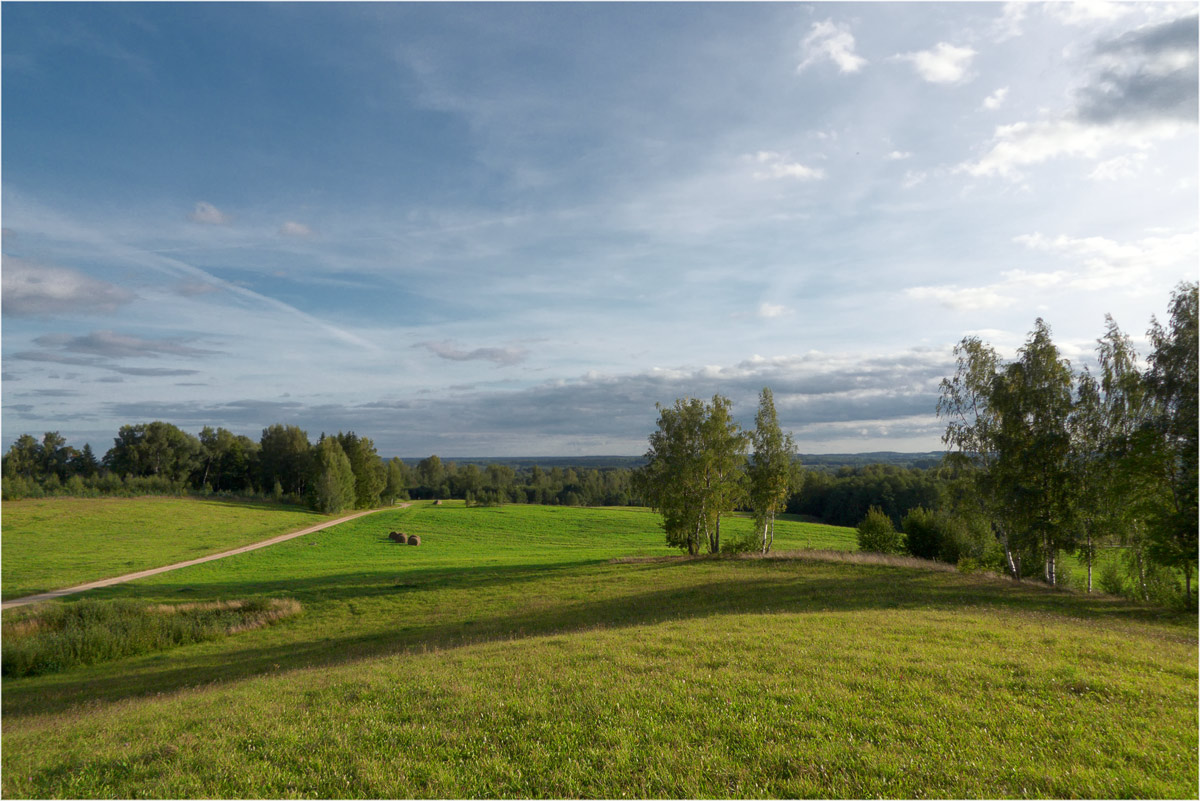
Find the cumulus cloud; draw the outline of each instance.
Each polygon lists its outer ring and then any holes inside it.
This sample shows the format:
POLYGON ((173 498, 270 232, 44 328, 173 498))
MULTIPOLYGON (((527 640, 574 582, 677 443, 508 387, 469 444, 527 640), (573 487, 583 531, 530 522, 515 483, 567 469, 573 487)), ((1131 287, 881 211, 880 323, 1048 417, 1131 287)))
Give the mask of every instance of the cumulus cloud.
POLYGON ((1099 75, 1080 91, 1076 113, 1081 120, 1097 123, 1149 120, 1171 120, 1195 124, 1198 111, 1198 90, 1196 76, 1198 41, 1198 16, 1192 15, 1168 22, 1144 26, 1098 44, 1095 49, 1100 67, 1099 75))
POLYGON ((1148 157, 1146 153, 1140 152, 1115 157, 1097 165, 1088 176, 1091 180, 1104 181, 1113 181, 1133 177, 1140 173, 1148 157))
POLYGON ((803 58, 796 71, 800 72, 814 64, 826 60, 834 63, 842 73, 855 73, 869 62, 855 53, 855 41, 848 26, 834 23, 831 19, 823 22, 814 23, 802 43, 803 58))
POLYGON ((470 350, 464 350, 449 342, 444 341, 440 342, 428 341, 416 344, 412 347, 423 348, 441 358, 454 361, 486 360, 502 366, 512 366, 525 360, 529 353, 524 349, 508 347, 483 347, 470 350))
POLYGON ((231 218, 212 204, 204 201, 200 201, 195 204, 194 211, 189 215, 189 219, 196 223, 215 225, 221 225, 229 223, 231 218))
POLYGON ((1001 42, 1023 34, 1023 25, 1027 9, 1027 2, 1018 1, 1005 3, 1001 15, 992 25, 992 34, 996 42, 1001 42))
POLYGON ((306 238, 312 236, 313 232, 310 227, 302 223, 291 221, 285 221, 279 230, 279 234, 285 236, 300 238, 306 238))
POLYGON ((1112 21, 1120 18, 1134 10, 1133 4, 1126 2, 1112 2, 1112 0, 1073 0, 1073 2, 1054 3, 1046 4, 1045 11, 1067 25, 1085 25, 1100 21, 1112 21))
POLYGON ((794 161, 789 161, 787 156, 773 151, 760 151, 749 158, 759 166, 752 175, 757 180, 793 179, 803 181, 820 180, 826 175, 822 169, 808 166, 794 161))
POLYGON ((1003 104, 1009 91, 1009 87, 1003 87, 998 89, 983 100, 982 107, 987 110, 995 110, 1000 108, 1003 104))
POLYGON ((1007 307, 1026 302, 1030 294, 1049 290, 1096 291, 1114 288, 1125 288, 1132 293, 1141 293, 1153 277, 1182 270, 1193 270, 1199 254, 1197 233, 1192 232, 1122 243, 1102 237, 1048 237, 1040 233, 1018 236, 1013 240, 1029 249, 1059 255, 1067 265, 1063 269, 1044 271, 1011 270, 1001 274, 1001 280, 984 286, 966 287, 955 284, 909 288, 904 293, 915 300, 931 300, 955 311, 973 311, 1007 307))
POLYGON ((3 256, 2 303, 3 313, 15 316, 37 316, 65 314, 111 313, 134 299, 133 293, 111 284, 90 277, 76 270, 35 264, 19 258, 3 256))
MULTIPOLYGON (((1144 26, 1098 43, 1092 48, 1093 68, 1088 80, 1075 91, 1073 105, 1058 117, 1030 122, 1024 121, 997 127, 981 158, 958 165, 958 170, 976 176, 997 176, 1019 180, 1025 167, 1061 157, 1100 159, 1115 149, 1146 151, 1157 141, 1175 137, 1187 127, 1195 127, 1198 112, 1197 59, 1197 15, 1144 26)), ((1101 170, 1098 178, 1112 171, 1101 170)))
POLYGON ((920 76, 928 82, 943 84, 959 83, 970 79, 968 72, 972 60, 978 52, 969 47, 960 47, 941 41, 933 49, 895 55, 894 59, 909 61, 920 76))
POLYGON ((887 156, 888 160, 905 160, 911 158, 913 154, 911 152, 903 151, 892 151, 887 156))

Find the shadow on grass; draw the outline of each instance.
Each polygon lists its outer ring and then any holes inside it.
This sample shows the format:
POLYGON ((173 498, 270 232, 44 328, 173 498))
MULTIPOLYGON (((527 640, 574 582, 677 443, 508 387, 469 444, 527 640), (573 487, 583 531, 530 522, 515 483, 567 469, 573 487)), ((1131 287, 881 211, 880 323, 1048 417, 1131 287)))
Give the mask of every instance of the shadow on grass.
MULTIPOLYGON (((210 647, 175 656, 161 654, 21 682, 5 681, 2 713, 15 716, 64 711, 82 703, 102 703, 312 667, 330 666, 375 657, 606 628, 621 628, 734 614, 835 613, 882 609, 959 610, 972 607, 1069 619, 1085 619, 1095 625, 1122 625, 1153 621, 1168 626, 1147 631, 1148 635, 1194 643, 1197 616, 1169 613, 1113 598, 1083 597, 1000 580, 869 565, 804 565, 792 560, 735 562, 746 569, 731 574, 721 561, 609 565, 599 573, 578 571, 580 564, 424 570, 401 573, 355 575, 365 583, 338 584, 352 574, 308 580, 206 585, 203 597, 269 595, 285 588, 292 597, 344 601, 391 595, 437 607, 437 590, 470 590, 503 585, 514 590, 496 602, 462 610, 448 609, 451 619, 404 615, 398 606, 368 632, 320 637, 316 620, 309 631, 296 631, 308 639, 269 645, 251 635, 224 642, 218 653, 210 647), (594 587, 596 597, 555 603, 555 593, 575 575, 579 588, 594 587), (534 582, 559 580, 541 594, 534 582), (631 571, 638 591, 611 596, 630 587, 631 571)), ((155 593, 172 588, 155 586, 155 593)))

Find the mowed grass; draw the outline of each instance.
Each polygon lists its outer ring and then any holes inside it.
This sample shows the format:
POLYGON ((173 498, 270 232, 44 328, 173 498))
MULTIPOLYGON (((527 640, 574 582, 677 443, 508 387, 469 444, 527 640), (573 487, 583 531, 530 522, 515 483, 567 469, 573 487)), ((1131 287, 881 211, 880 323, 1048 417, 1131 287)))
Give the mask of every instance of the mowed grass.
POLYGON ((3 559, 0 568, 0 594, 6 600, 178 562, 237 547, 321 522, 326 517, 294 506, 255 502, 172 498, 101 498, 95 499, 53 498, 3 502, 3 559))
MULTIPOLYGON (((1163 613, 1116 599, 1078 596, 1005 580, 911 567, 821 561, 814 558, 625 560, 668 555, 655 516, 643 510, 600 510, 513 506, 481 510, 452 505, 386 512, 270 548, 90 594, 155 602, 272 596, 301 600, 306 614, 258 631, 41 677, 3 682, 4 796, 438 797, 1009 796, 1195 797, 1197 789, 1196 616, 1163 613), (385 538, 394 529, 422 535, 421 547, 395 545, 385 538)), ((776 548, 850 546, 854 531, 781 521, 776 548)))

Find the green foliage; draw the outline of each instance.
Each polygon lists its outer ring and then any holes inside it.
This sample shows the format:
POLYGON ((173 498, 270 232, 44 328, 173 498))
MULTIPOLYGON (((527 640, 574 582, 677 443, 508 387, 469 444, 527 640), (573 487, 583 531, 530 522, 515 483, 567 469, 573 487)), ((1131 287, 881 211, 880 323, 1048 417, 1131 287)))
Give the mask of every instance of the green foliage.
POLYGON ((1182 568, 1189 597, 1192 575, 1197 565, 1198 549, 1198 457, 1198 383, 1197 354, 1200 349, 1197 283, 1184 283, 1172 294, 1169 326, 1165 328, 1155 320, 1148 334, 1154 349, 1149 358, 1150 368, 1145 378, 1156 407, 1153 422, 1156 476, 1164 502, 1159 505, 1150 519, 1148 554, 1160 564, 1182 568))
POLYGON ((900 519, 910 510, 919 506, 933 508, 937 507, 944 480, 938 470, 900 467, 892 465, 871 465, 863 467, 844 467, 833 474, 809 470, 804 473, 803 479, 788 501, 787 512, 816 517, 829 524, 852 527, 865 515, 870 506, 877 506, 894 519, 900 519))
POLYGON ((2 672, 5 677, 31 676, 62 671, 70 668, 212 639, 231 633, 259 627, 299 612, 300 606, 297 602, 261 598, 244 601, 152 606, 126 599, 106 601, 86 599, 64 604, 46 605, 29 612, 24 610, 6 620, 3 639, 2 672))
POLYGON ((640 489, 654 509, 661 513, 668 546, 686 549, 691 554, 697 554, 702 542, 706 541, 710 553, 720 552, 720 519, 722 514, 732 510, 743 493, 740 470, 748 440, 732 419, 730 400, 715 394, 710 404, 694 398, 677 399, 673 407, 658 406, 660 413, 657 430, 650 435, 645 467, 639 474, 640 489))
POLYGON ((273 486, 277 481, 287 495, 304 496, 308 487, 308 482, 314 473, 312 463, 313 451, 306 432, 296 426, 290 425, 274 424, 263 430, 260 442, 259 461, 262 474, 260 486, 273 486))
POLYGON ((755 429, 750 435, 753 451, 747 468, 748 488, 748 499, 757 527, 762 531, 758 548, 764 553, 771 549, 774 519, 786 506, 793 479, 793 458, 795 446, 790 432, 785 435, 780 428, 771 390, 764 387, 761 391, 755 429))
POLYGON ((122 476, 151 477, 177 483, 185 482, 201 461, 201 445, 197 438, 166 422, 155 421, 147 424, 126 425, 121 427, 112 447, 105 456, 105 465, 116 474, 122 476))
POLYGON ((887 554, 899 553, 903 548, 902 534, 894 529, 892 520, 879 507, 871 507, 867 514, 857 527, 857 539, 859 550, 887 554))
POLYGON ((379 505, 381 495, 387 483, 387 472, 375 449, 373 442, 365 437, 359 437, 353 431, 346 434, 339 433, 336 439, 349 460, 354 480, 353 506, 362 509, 368 509, 379 505))
POLYGON ((313 459, 314 478, 311 482, 312 490, 310 502, 315 511, 327 514, 333 514, 354 506, 356 485, 355 476, 349 459, 336 438, 323 437, 314 448, 313 459))

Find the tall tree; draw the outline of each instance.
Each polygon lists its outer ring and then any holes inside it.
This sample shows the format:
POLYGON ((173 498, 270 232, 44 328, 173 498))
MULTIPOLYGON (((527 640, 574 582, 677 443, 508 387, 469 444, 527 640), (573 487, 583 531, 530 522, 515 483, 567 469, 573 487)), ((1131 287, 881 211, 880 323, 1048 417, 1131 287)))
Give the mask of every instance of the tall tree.
POLYGON ((1012 530, 1016 532, 1027 550, 1042 558, 1046 583, 1057 583, 1057 558, 1059 551, 1073 547, 1071 491, 1072 485, 1070 419, 1072 408, 1072 371, 1052 341, 1049 327, 1039 318, 1017 361, 1007 366, 994 386, 990 405, 998 413, 999 423, 995 440, 996 458, 992 471, 1005 504, 1012 530))
POLYGON ((776 514, 786 506, 792 477, 792 463, 795 447, 791 433, 784 434, 780 428, 771 390, 765 387, 761 390, 755 428, 751 435, 753 451, 748 468, 750 506, 753 511, 756 531, 760 534, 761 553, 767 553, 773 545, 773 530, 776 514))
POLYGON ((1156 474, 1164 490, 1165 502, 1150 524, 1150 554, 1158 562, 1176 567, 1184 571, 1186 598, 1191 598, 1191 576, 1197 565, 1197 483, 1198 438, 1197 431, 1198 395, 1197 391, 1198 309, 1198 288, 1196 283, 1183 283, 1172 293, 1169 324, 1166 328, 1153 319, 1149 335, 1153 349, 1149 357, 1147 384, 1155 405, 1152 423, 1158 457, 1156 474))
POLYGON ((372 441, 368 438, 358 436, 352 431, 345 434, 339 433, 336 438, 349 459, 355 479, 355 492, 354 505, 358 508, 371 508, 379 504, 381 494, 386 484, 386 469, 378 455, 372 441))
POLYGON ((41 445, 36 438, 29 434, 22 434, 15 441, 4 458, 4 477, 19 477, 30 479, 42 477, 41 470, 42 466, 41 445))
POLYGON ((355 501, 355 479, 350 461, 336 438, 323 436, 312 450, 313 477, 311 483, 311 503, 317 511, 330 514, 338 512, 345 508, 353 506, 355 501))
POLYGON ((652 507, 661 512, 668 545, 687 549, 690 554, 698 554, 701 541, 707 541, 710 552, 720 552, 720 514, 732 509, 742 490, 739 484, 739 468, 745 459, 746 438, 731 417, 729 399, 715 394, 710 405, 696 398, 678 399, 672 407, 657 406, 660 412, 657 430, 650 435, 645 467, 639 474, 641 489, 652 507))
POLYGON ((442 498, 446 483, 446 469, 438 455, 433 455, 421 460, 416 467, 416 483, 426 493, 426 497, 435 498, 442 498))
POLYGON ((394 457, 388 462, 387 471, 387 479, 382 497, 385 502, 392 503, 396 500, 408 497, 408 490, 411 485, 411 475, 407 466, 398 457, 394 457))
POLYGON ((1021 574, 1019 554, 1014 551, 1006 508, 1006 499, 998 486, 992 469, 996 461, 1000 420, 993 403, 993 396, 999 379, 1000 359, 992 347, 976 337, 965 337, 954 349, 957 365, 955 375, 941 381, 941 393, 937 407, 938 417, 947 420, 947 427, 942 439, 949 452, 948 460, 967 489, 959 496, 973 498, 981 515, 990 522, 994 533, 1002 545, 1010 575, 1019 580, 1021 574))
POLYGON ((305 495, 308 481, 313 472, 312 459, 313 451, 306 432, 295 425, 274 424, 263 430, 260 442, 259 458, 263 488, 270 488, 278 481, 284 492, 300 496, 305 495))
POLYGON ((156 421, 146 424, 126 425, 121 427, 112 447, 104 457, 105 464, 117 474, 122 475, 162 477, 174 482, 181 482, 187 479, 200 462, 200 444, 198 439, 169 423, 156 421))

